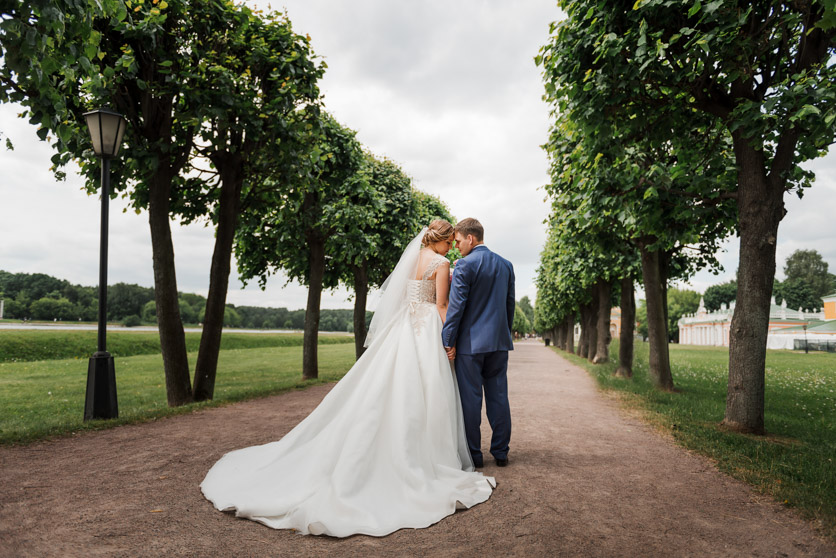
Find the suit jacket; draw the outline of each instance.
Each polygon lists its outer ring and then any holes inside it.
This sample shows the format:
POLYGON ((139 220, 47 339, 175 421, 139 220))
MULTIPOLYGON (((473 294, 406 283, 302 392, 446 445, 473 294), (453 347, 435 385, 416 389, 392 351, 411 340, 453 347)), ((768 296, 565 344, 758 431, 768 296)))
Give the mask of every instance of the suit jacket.
POLYGON ((512 263, 479 244, 468 255, 457 262, 453 274, 446 321, 442 330, 442 340, 445 347, 455 347, 458 354, 477 354, 513 349, 512 329, 515 307, 515 278, 512 263))

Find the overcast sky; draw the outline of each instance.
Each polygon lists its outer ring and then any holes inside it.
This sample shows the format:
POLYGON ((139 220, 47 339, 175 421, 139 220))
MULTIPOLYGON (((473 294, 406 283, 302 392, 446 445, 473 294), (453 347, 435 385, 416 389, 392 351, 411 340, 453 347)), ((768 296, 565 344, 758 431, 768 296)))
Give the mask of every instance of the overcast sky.
MULTIPOLYGON (((380 0, 298 0, 272 3, 273 9, 285 6, 297 32, 310 34, 314 49, 329 65, 321 85, 327 109, 343 124, 357 131, 359 140, 377 155, 391 157, 413 178, 417 187, 442 198, 457 218, 476 217, 485 225, 487 246, 514 262, 517 278, 517 297, 535 297, 534 276, 546 233, 543 221, 549 212, 541 186, 548 181, 546 156, 539 146, 546 141, 549 123, 548 108, 541 99, 543 86, 533 58, 548 39, 548 23, 563 16, 553 2, 544 0, 395 2, 380 0)), ((0 105, 0 132, 16 144, 13 152, 0 147, 0 269, 15 272, 42 272, 85 285, 97 285, 98 270, 99 202, 82 191, 82 180, 71 172, 66 182, 56 182, 49 171, 51 148, 37 139, 34 128, 16 117, 20 107, 0 105)), ((787 199, 788 215, 779 229, 778 276, 782 278, 783 260, 797 248, 817 248, 836 273, 836 157, 832 154, 814 164, 819 179, 803 200, 787 199)), ((123 213, 124 201, 111 202, 109 281, 154 286, 147 214, 123 213)), ((206 294, 214 231, 199 225, 184 227, 174 223, 173 229, 179 290, 206 294)), ((305 306, 306 288, 285 282, 281 275, 271 278, 264 292, 253 284, 242 290, 236 275, 231 278, 228 300, 233 304, 301 308, 305 306)), ((697 291, 732 277, 737 266, 737 239, 732 238, 721 258, 727 272, 717 277, 707 273, 698 274, 690 283, 697 291)), ((323 308, 351 308, 347 290, 323 294, 323 308)), ((267 2, 252 2, 266 8, 267 2)))

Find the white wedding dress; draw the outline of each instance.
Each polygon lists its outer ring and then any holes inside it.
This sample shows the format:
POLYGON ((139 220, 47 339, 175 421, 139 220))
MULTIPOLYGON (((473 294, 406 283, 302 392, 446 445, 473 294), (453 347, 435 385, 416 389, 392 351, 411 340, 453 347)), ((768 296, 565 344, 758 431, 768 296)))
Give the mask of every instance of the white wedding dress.
POLYGON ((414 279, 422 234, 413 240, 389 280, 369 331, 368 349, 309 416, 279 441, 226 453, 210 470, 201 485, 202 493, 219 510, 228 511, 276 529, 293 529, 301 533, 344 537, 356 534, 383 536, 402 528, 424 528, 455 512, 458 507, 470 507, 488 500, 496 483, 493 478, 474 471, 465 439, 460 400, 452 367, 441 344, 441 320, 435 306, 435 281, 428 279, 445 258, 435 253, 421 280, 414 279))

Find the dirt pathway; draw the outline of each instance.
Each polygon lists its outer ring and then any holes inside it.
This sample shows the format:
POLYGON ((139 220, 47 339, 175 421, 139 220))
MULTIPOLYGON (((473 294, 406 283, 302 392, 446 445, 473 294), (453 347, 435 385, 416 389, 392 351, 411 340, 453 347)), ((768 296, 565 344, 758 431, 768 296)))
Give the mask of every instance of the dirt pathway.
POLYGON ((315 407, 331 386, 322 386, 148 423, 83 434, 24 447, 0 448, 0 557, 78 556, 458 556, 836 556, 836 546, 815 536, 811 528, 792 513, 717 471, 707 460, 682 450, 625 414, 597 392, 590 376, 539 344, 521 342, 512 354, 510 371, 511 401, 514 424, 509 467, 499 470, 489 458, 484 472, 497 478, 498 486, 489 502, 451 516, 425 530, 402 530, 384 538, 357 536, 342 540, 297 535, 217 512, 201 495, 198 486, 209 467, 227 450, 271 441, 283 435, 315 407))

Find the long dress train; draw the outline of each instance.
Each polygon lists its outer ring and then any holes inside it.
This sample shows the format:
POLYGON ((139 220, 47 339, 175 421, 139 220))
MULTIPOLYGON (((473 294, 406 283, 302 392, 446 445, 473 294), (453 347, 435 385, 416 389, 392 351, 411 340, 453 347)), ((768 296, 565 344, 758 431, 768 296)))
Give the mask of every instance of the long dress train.
POLYGON ((406 282, 406 299, 383 330, 378 332, 364 354, 310 415, 279 441, 229 452, 212 467, 201 485, 204 496, 218 508, 277 529, 294 529, 303 534, 323 534, 339 537, 361 534, 383 536, 402 528, 424 528, 442 519, 460 507, 470 507, 488 500, 496 481, 473 470, 464 434, 461 406, 453 371, 439 340, 442 323, 435 306, 435 282, 427 278, 441 261, 436 259, 421 279, 406 282))

